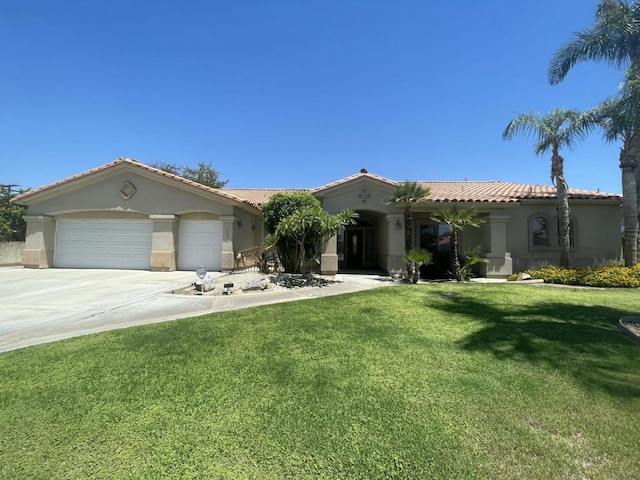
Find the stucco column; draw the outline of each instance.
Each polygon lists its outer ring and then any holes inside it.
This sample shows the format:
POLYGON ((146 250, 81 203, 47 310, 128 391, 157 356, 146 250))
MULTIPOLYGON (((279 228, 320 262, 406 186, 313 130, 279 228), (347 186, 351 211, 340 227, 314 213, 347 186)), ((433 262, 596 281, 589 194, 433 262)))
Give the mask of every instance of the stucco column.
POLYGON ((27 222, 27 226, 25 246, 22 256, 22 263, 25 268, 46 268, 53 267, 53 260, 55 237, 55 222, 53 217, 42 215, 24 215, 23 219, 27 222))
POLYGON ((488 225, 487 223, 490 250, 486 252, 486 257, 489 263, 481 264, 482 273, 488 278, 505 278, 513 273, 511 254, 507 252, 507 223, 511 217, 504 215, 490 214, 488 218, 488 225))
POLYGON ((221 265, 221 271, 232 271, 235 263, 234 242, 233 240, 234 228, 236 220, 235 216, 231 215, 224 215, 219 217, 223 224, 222 252, 221 265))
POLYGON ((321 263, 320 267, 322 275, 333 275, 337 273, 338 269, 337 241, 337 235, 333 235, 335 236, 330 237, 324 248, 324 250, 321 256, 321 263))
POLYGON ((150 263, 150 267, 151 271, 175 271, 177 267, 176 246, 178 242, 178 218, 174 215, 150 215, 149 218, 153 221, 152 244, 150 263))
POLYGON ((403 214, 387 214, 385 218, 387 222, 387 252, 386 259, 384 263, 384 267, 389 274, 402 274, 405 269, 403 258, 405 253, 404 248, 404 218, 403 214))

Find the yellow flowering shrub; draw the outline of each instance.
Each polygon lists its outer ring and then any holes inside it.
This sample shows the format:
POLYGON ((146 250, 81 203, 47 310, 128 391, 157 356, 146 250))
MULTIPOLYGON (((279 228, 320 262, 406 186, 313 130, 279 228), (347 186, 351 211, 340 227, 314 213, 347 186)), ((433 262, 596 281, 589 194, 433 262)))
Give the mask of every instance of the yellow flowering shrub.
MULTIPOLYGON (((542 279, 547 283, 600 287, 636 288, 640 287, 640 264, 633 267, 612 266, 567 268, 556 266, 548 266, 533 270, 527 270, 525 273, 529 274, 533 279, 542 279)), ((514 274, 508 279, 515 280, 518 275, 514 274)))

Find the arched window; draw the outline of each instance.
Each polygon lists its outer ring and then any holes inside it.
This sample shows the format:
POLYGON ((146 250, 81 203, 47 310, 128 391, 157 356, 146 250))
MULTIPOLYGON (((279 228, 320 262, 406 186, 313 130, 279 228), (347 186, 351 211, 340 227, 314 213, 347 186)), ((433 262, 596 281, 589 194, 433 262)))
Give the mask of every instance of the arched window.
POLYGON ((529 238, 531 247, 550 247, 550 236, 549 221, 546 217, 539 215, 535 215, 530 218, 529 225, 529 238))

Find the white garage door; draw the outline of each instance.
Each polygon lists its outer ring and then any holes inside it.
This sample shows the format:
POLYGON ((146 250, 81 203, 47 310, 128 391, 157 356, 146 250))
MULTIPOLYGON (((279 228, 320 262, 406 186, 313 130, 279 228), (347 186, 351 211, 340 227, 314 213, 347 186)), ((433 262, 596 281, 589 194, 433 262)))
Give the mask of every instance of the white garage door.
POLYGON ((194 270, 201 265, 206 266, 209 271, 221 271, 222 238, 223 234, 222 222, 218 221, 214 221, 182 220, 179 225, 178 264, 178 270, 194 270))
POLYGON ((152 245, 152 236, 153 224, 149 221, 80 221, 62 220, 57 223, 56 239, 54 255, 54 266, 65 268, 94 268, 137 269, 146 270, 150 269, 150 257, 152 245))

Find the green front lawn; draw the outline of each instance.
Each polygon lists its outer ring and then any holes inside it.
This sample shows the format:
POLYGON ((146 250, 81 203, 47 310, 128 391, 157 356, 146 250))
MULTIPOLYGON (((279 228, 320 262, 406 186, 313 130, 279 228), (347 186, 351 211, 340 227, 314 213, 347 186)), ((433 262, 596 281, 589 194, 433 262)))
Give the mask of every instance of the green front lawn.
POLYGON ((0 354, 0 479, 113 478, 436 478, 617 479, 640 478, 640 350, 615 329, 619 317, 640 313, 640 296, 637 290, 581 290, 512 285, 432 284, 384 288, 350 295, 269 306, 111 332, 0 354))

